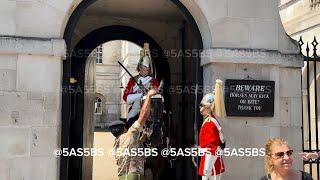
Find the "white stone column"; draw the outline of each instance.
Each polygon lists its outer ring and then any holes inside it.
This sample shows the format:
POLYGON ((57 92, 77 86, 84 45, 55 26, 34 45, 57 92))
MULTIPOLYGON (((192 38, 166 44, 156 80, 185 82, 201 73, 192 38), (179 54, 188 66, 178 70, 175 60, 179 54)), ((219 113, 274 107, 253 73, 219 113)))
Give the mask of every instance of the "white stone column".
POLYGON ((2 37, 0 40, 0 142, 1 140, 0 155, 1 159, 0 166, 0 179, 49 180, 59 179, 59 159, 53 156, 53 151, 60 146, 61 102, 62 66, 62 60, 66 52, 64 40, 59 39, 26 38, 8 37, 2 37))

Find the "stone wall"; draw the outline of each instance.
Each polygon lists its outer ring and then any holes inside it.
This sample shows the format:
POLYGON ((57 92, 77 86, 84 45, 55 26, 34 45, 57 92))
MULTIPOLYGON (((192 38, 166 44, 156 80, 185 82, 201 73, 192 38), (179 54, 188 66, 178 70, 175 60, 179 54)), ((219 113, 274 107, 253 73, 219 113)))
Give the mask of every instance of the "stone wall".
POLYGON ((0 67, 1 76, 0 85, 0 139, 2 143, 0 150, 1 163, 0 164, 0 179, 23 179, 27 180, 38 179, 58 179, 59 175, 59 158, 54 157, 53 153, 60 143, 61 105, 61 82, 62 74, 61 69, 62 65, 61 56, 64 56, 64 44, 62 40, 57 40, 43 39, 35 40, 23 38, 1 38, 0 67))
MULTIPOLYGON (((294 39, 298 41, 302 35, 305 44, 302 50, 305 55, 306 55, 305 51, 306 43, 309 42, 309 46, 313 40, 315 35, 317 37, 319 42, 320 30, 319 24, 320 22, 320 13, 319 6, 311 7, 311 1, 307 0, 298 0, 293 3, 288 3, 282 2, 280 5, 280 16, 284 27, 288 35, 289 35, 294 39)), ((318 49, 317 53, 320 53, 320 50, 318 49)))
MULTIPOLYGON (((1 3, 0 13, 1 25, 0 36, 20 36, 0 39, 0 106, 1 128, 0 139, 3 144, 0 149, 1 160, 0 167, 0 179, 18 179, 33 180, 58 179, 59 173, 59 159, 53 157, 52 153, 55 148, 59 147, 61 115, 61 98, 62 58, 65 54, 65 47, 62 39, 66 24, 70 15, 80 1, 17 1, 7 0, 1 3)), ((228 147, 257 146, 262 146, 268 138, 278 136, 285 137, 296 151, 301 150, 301 121, 300 69, 302 62, 297 45, 286 35, 281 23, 278 11, 278 0, 197 0, 182 0, 181 2, 190 12, 199 27, 204 44, 204 51, 211 54, 201 59, 204 70, 204 85, 212 85, 216 78, 226 79, 235 78, 243 79, 248 75, 255 79, 274 80, 276 84, 275 101, 275 116, 271 118, 232 118, 228 117, 222 123, 228 143, 228 147), (264 56, 252 57, 252 48, 259 52, 263 52, 264 56), (240 52, 241 48, 248 52, 240 52)), ((180 49, 178 30, 182 24, 163 22, 158 23, 141 19, 128 22, 133 27, 144 27, 143 31, 153 36, 164 47, 168 49, 180 49), (152 29, 163 29, 166 33, 160 33, 152 29), (166 36, 167 32, 173 36, 166 36)), ((227 171, 225 179, 257 179, 264 174, 262 158, 226 158, 227 171)), ((75 32, 79 38, 99 26, 83 26, 89 31, 79 31, 75 32)), ((172 74, 172 84, 179 81, 179 75, 172 74)), ((123 25, 127 22, 114 20, 111 24, 123 25)), ((301 168, 301 161, 296 163, 297 168, 301 168)), ((100 23, 104 19, 93 17, 100 23)), ((173 62, 169 68, 176 70, 173 62)), ((179 101, 174 101, 174 105, 179 105, 179 101)))

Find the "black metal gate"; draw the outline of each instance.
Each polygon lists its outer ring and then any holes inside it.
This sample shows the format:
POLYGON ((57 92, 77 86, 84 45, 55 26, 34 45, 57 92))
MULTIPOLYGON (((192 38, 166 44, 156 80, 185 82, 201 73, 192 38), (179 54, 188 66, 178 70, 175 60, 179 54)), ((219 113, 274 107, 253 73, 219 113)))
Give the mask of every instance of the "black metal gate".
MULTIPOLYGON (((317 81, 320 80, 320 59, 317 54, 317 49, 318 43, 315 36, 313 41, 309 45, 308 41, 305 45, 301 36, 299 42, 300 47, 300 51, 305 54, 304 59, 304 66, 302 70, 301 82, 302 94, 302 132, 303 152, 319 152, 319 127, 318 122, 319 116, 318 112, 320 112, 320 106, 318 106, 318 92, 320 91, 320 87, 318 87, 317 81)), ((304 161, 304 171, 309 172, 312 176, 314 180, 320 180, 320 172, 319 165, 320 163, 318 159, 314 161, 304 161)))

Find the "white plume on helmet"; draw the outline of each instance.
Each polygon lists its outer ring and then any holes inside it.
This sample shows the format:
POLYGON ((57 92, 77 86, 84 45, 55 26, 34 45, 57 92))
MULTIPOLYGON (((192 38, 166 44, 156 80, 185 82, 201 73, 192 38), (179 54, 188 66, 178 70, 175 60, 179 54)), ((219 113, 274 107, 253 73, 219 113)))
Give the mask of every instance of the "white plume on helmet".
POLYGON ((151 55, 149 47, 149 44, 148 43, 144 43, 144 47, 143 48, 140 52, 140 58, 139 62, 137 66, 137 71, 139 71, 139 67, 142 65, 148 67, 150 70, 149 74, 152 75, 153 73, 153 69, 151 55))
POLYGON ((212 113, 213 111, 217 116, 221 117, 225 117, 226 116, 224 99, 223 92, 223 82, 219 79, 216 80, 215 89, 214 91, 215 92, 206 94, 202 99, 200 105, 207 107, 210 107, 212 113))

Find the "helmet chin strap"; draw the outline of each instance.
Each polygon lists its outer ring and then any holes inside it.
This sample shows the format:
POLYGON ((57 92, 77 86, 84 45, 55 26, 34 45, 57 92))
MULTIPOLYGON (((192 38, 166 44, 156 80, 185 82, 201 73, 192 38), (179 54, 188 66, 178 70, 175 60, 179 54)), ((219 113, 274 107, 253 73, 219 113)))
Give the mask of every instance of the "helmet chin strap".
POLYGON ((204 118, 206 118, 212 115, 210 114, 213 112, 209 111, 204 115, 204 118))
POLYGON ((140 76, 145 77, 149 75, 143 75, 140 73, 139 72, 140 76))

